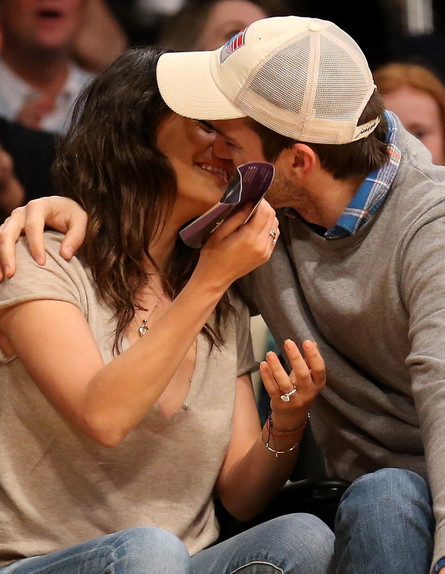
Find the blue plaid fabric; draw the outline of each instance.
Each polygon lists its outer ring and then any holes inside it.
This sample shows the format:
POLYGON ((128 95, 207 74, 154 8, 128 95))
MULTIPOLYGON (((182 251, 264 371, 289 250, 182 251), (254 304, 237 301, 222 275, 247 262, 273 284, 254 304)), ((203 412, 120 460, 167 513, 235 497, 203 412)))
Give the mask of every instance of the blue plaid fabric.
POLYGON ((388 124, 388 130, 386 138, 388 145, 388 152, 390 160, 383 167, 369 175, 360 187, 353 199, 337 222, 335 226, 325 232, 323 236, 327 239, 335 239, 352 235, 357 232, 360 227, 369 221, 384 200, 395 177, 400 163, 401 155, 398 138, 398 129, 395 117, 392 112, 386 111, 385 114, 388 124))

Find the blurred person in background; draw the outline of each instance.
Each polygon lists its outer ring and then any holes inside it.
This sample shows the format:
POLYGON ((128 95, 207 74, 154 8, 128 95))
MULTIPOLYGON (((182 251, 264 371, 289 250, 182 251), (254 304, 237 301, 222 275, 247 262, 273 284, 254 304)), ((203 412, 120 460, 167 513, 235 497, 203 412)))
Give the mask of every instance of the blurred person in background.
POLYGON ((0 0, 0 21, 3 37, 3 46, 0 61, 0 117, 17 121, 28 127, 56 132, 63 132, 73 104, 80 90, 92 77, 90 73, 80 68, 73 60, 72 53, 77 35, 83 22, 84 14, 89 0, 0 0))
POLYGON ((431 153, 433 162, 438 165, 445 165, 445 86, 436 73, 425 65, 407 62, 391 62, 378 68, 374 72, 374 79, 379 91, 383 97, 385 107, 395 113, 408 131, 421 140, 431 153))
MULTIPOLYGON (((13 209, 32 199, 56 193, 51 181, 51 167, 55 154, 55 134, 39 130, 30 129, 16 122, 0 117, 0 220, 3 221, 13 209)), ((2 49, 3 35, 0 27, 0 54, 2 49)), ((4 5, 0 1, 0 8, 4 5)))
POLYGON ((0 219, 2 220, 16 207, 17 207, 23 203, 25 197, 25 193, 23 187, 15 175, 14 170, 14 163, 12 157, 0 145, 0 219))
POLYGON ((16 122, 12 122, 0 117, 0 145, 2 149, 3 164, 4 168, 3 177, 11 171, 11 177, 16 178, 22 189, 20 193, 16 184, 12 189, 8 184, 9 193, 4 187, 2 195, 4 202, 0 196, 1 219, 9 215, 10 211, 32 199, 55 194, 56 192, 52 182, 51 169, 55 156, 57 135, 46 131, 30 129, 16 122))
POLYGON ((223 45, 235 34, 255 21, 266 17, 289 14, 287 4, 281 0, 209 0, 202 2, 190 0, 177 14, 166 20, 160 35, 159 45, 168 49, 183 51, 190 50, 211 50, 216 49, 223 45))
POLYGON ((114 14, 106 0, 88 0, 82 25, 76 37, 73 51, 73 55, 78 64, 84 69, 94 73, 98 73, 107 65, 129 47, 129 40, 120 21, 114 14))
POLYGON ((56 193, 51 176, 51 169, 54 158, 57 133, 61 128, 83 81, 92 77, 77 66, 74 60, 93 73, 100 70, 127 47, 127 39, 122 28, 104 0, 46 0, 20 0, 16 2, 0 0, 0 22, 5 28, 3 51, 3 35, 0 27, 0 79, 0 117, 0 142, 0 221, 9 215, 11 210, 32 199, 56 193), (66 81, 54 101, 49 93, 62 81, 66 81), (72 61, 67 48, 72 49, 72 61), (30 69, 41 58, 40 63, 30 69), (13 71, 8 68, 10 61, 13 71), (16 74, 23 75, 22 80, 16 74))

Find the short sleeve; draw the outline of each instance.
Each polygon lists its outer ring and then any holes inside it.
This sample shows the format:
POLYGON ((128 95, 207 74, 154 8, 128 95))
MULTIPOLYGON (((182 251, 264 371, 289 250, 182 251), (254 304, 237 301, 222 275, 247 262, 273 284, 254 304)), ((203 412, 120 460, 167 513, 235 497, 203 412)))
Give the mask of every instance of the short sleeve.
POLYGON ((16 258, 16 272, 13 277, 0 283, 0 309, 4 309, 18 304, 34 300, 58 300, 71 303, 79 307, 86 316, 88 315, 87 303, 88 299, 87 292, 91 287, 91 283, 88 279, 86 271, 75 256, 69 263, 63 259, 59 252, 63 235, 53 232, 45 233, 46 262, 45 266, 40 266, 35 262, 30 253, 26 238, 21 237, 17 243, 16 258))

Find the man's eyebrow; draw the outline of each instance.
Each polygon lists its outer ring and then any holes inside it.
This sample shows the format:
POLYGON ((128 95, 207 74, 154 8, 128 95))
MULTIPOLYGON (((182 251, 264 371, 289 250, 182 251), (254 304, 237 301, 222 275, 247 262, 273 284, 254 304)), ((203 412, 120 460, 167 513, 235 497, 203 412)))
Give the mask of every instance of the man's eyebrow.
POLYGON ((216 130, 215 129, 213 125, 210 121, 202 120, 197 120, 198 122, 202 124, 208 128, 212 130, 216 130))

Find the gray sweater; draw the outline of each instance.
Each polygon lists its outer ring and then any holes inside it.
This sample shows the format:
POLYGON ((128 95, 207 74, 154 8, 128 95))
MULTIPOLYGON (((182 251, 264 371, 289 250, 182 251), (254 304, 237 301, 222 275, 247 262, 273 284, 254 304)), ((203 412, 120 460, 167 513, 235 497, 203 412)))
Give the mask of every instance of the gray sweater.
POLYGON ((315 232, 298 216, 292 218, 280 213, 281 236, 271 260, 239 284, 251 307, 261 312, 279 346, 288 337, 300 342, 307 338, 317 341, 326 362, 328 373, 327 386, 314 404, 312 422, 314 434, 324 453, 328 474, 350 480, 383 467, 397 467, 413 470, 428 479, 432 490, 437 521, 434 562, 445 554, 445 457, 445 168, 432 166, 427 150, 400 126, 400 143, 402 158, 398 173, 386 200, 373 219, 353 236, 342 239, 327 240, 315 232))

